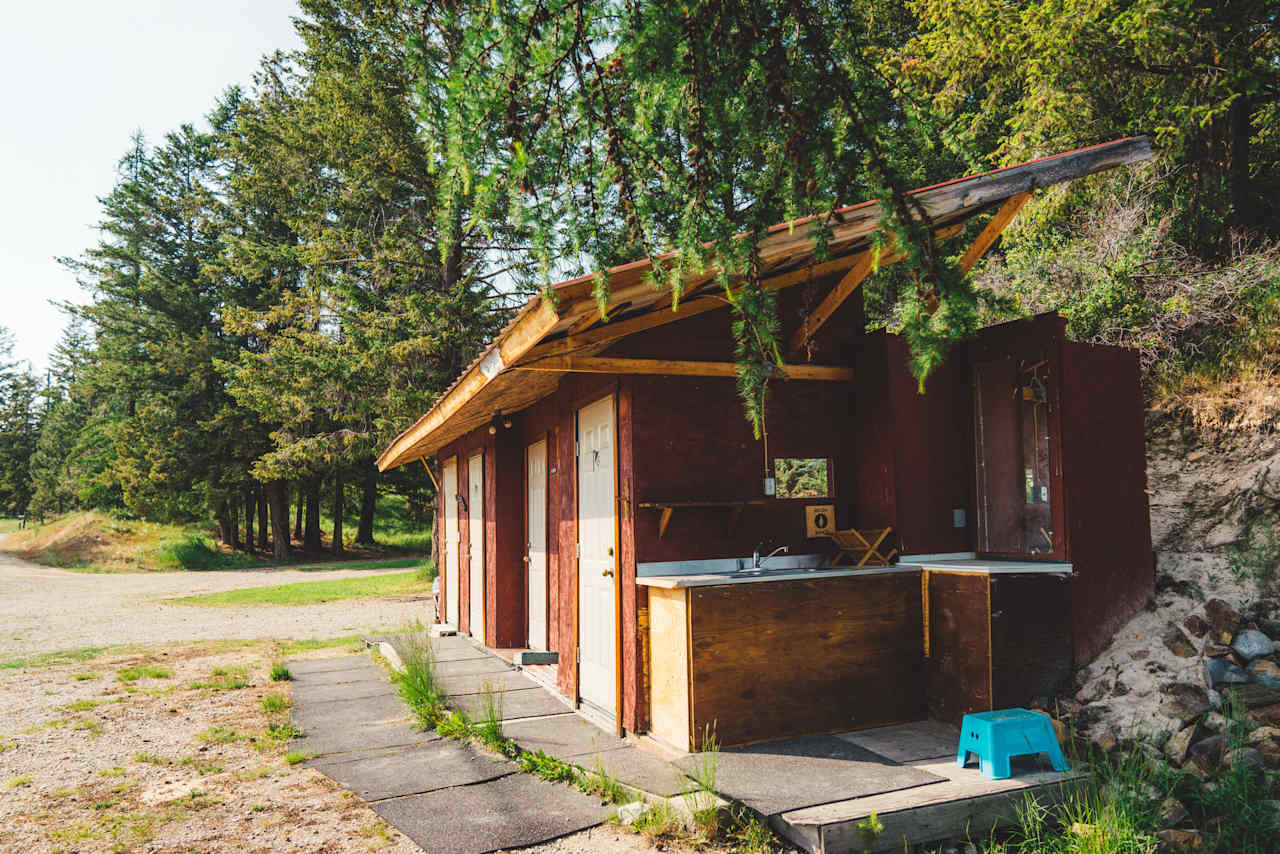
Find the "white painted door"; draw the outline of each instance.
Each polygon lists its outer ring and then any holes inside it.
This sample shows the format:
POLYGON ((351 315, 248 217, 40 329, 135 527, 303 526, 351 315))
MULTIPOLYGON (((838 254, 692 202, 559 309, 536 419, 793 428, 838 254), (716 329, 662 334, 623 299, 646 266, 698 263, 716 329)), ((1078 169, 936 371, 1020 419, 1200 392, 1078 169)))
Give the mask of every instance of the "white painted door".
POLYGON ((446 602, 445 621, 456 629, 459 625, 459 568, 460 556, 459 552, 460 540, 458 508, 457 457, 445 461, 442 476, 442 486, 444 506, 444 550, 445 596, 446 602))
POLYGON ((616 715, 616 624, 615 569, 615 448, 613 398, 609 397, 580 410, 578 414, 578 524, 579 552, 578 569, 579 591, 578 617, 579 643, 579 695, 582 700, 611 715, 616 715))
POLYGON ((547 601, 546 573, 547 567, 546 536, 547 492, 547 442, 543 440, 529 446, 527 450, 527 550, 528 632, 527 643, 531 649, 545 650, 547 643, 546 619, 547 601))
POLYGON ((470 457, 468 465, 469 492, 467 501, 469 513, 469 632, 472 637, 484 640, 484 602, 485 598, 484 573, 484 503, 483 452, 470 457))

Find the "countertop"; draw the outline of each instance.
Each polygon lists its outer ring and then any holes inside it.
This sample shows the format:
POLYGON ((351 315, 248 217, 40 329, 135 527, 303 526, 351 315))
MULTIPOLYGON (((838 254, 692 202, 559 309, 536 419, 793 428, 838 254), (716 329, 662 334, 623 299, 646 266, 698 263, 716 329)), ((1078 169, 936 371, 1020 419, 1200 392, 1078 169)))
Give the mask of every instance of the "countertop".
POLYGON ((651 576, 638 577, 636 581, 638 585, 672 589, 782 581, 807 580, 919 572, 918 566, 892 566, 880 568, 869 568, 833 567, 813 569, 788 569, 757 574, 732 572, 651 576))

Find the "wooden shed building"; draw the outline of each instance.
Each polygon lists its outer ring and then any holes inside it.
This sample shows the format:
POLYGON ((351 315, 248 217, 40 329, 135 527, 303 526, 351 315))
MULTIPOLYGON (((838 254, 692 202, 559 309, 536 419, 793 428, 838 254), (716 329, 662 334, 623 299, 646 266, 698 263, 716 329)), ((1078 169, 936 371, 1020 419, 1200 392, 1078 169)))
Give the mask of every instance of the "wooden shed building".
MULTIPOLYGON (((688 751, 712 727, 724 746, 860 728, 1022 704, 1061 685, 1073 664, 1089 661, 1153 592, 1139 365, 1133 351, 1068 341, 1063 319, 1051 314, 988 328, 954 352, 920 394, 908 369, 906 341, 890 333, 866 331, 860 285, 873 271, 871 242, 879 208, 870 202, 835 212, 826 262, 815 262, 813 221, 775 227, 759 246, 766 288, 775 288, 792 363, 773 384, 764 439, 755 440, 737 399, 728 306, 711 274, 687 282, 676 311, 668 292, 645 282, 647 260, 607 270, 608 320, 602 320, 588 276, 558 284, 555 302, 532 298, 433 407, 394 441, 377 461, 381 470, 420 460, 431 468, 441 490, 436 527, 442 556, 440 620, 496 649, 554 652, 530 671, 600 723, 688 751), (837 563, 838 533, 852 529, 879 543, 837 563)), ((1146 138, 1129 138, 915 191, 939 238, 967 242, 962 266, 972 267, 1035 190, 1150 157, 1146 138)))

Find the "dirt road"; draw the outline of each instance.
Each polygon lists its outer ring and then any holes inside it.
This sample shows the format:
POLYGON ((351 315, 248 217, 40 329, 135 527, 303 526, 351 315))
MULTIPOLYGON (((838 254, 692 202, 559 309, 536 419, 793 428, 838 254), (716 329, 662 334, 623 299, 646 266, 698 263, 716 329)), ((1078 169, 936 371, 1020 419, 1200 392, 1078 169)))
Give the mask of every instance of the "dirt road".
POLYGON ((164 643, 203 640, 275 638, 321 638, 398 628, 415 617, 428 622, 435 608, 430 598, 407 601, 359 599, 304 606, 205 607, 167 603, 174 597, 249 587, 360 576, 406 570, 226 570, 206 572, 91 574, 51 569, 0 552, 0 660, 53 651, 131 643, 164 643))

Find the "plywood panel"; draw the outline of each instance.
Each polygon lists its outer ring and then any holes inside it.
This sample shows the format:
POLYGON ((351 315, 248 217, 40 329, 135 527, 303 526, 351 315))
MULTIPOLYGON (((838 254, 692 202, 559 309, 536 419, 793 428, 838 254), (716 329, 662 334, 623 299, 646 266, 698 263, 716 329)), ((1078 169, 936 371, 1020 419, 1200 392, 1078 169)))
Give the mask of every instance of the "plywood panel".
POLYGON ((929 572, 930 656, 928 662, 928 705, 931 716, 941 721, 958 724, 965 713, 991 710, 990 630, 989 625, 989 579, 987 575, 929 572))
POLYGON ((686 589, 652 588, 649 597, 650 697, 651 734, 674 747, 687 750, 691 733, 689 695, 688 631, 686 589))
POLYGON ((849 730, 917 719, 924 714, 920 581, 917 573, 695 588, 690 591, 691 662, 694 732, 712 723, 724 746, 832 731, 849 730))

